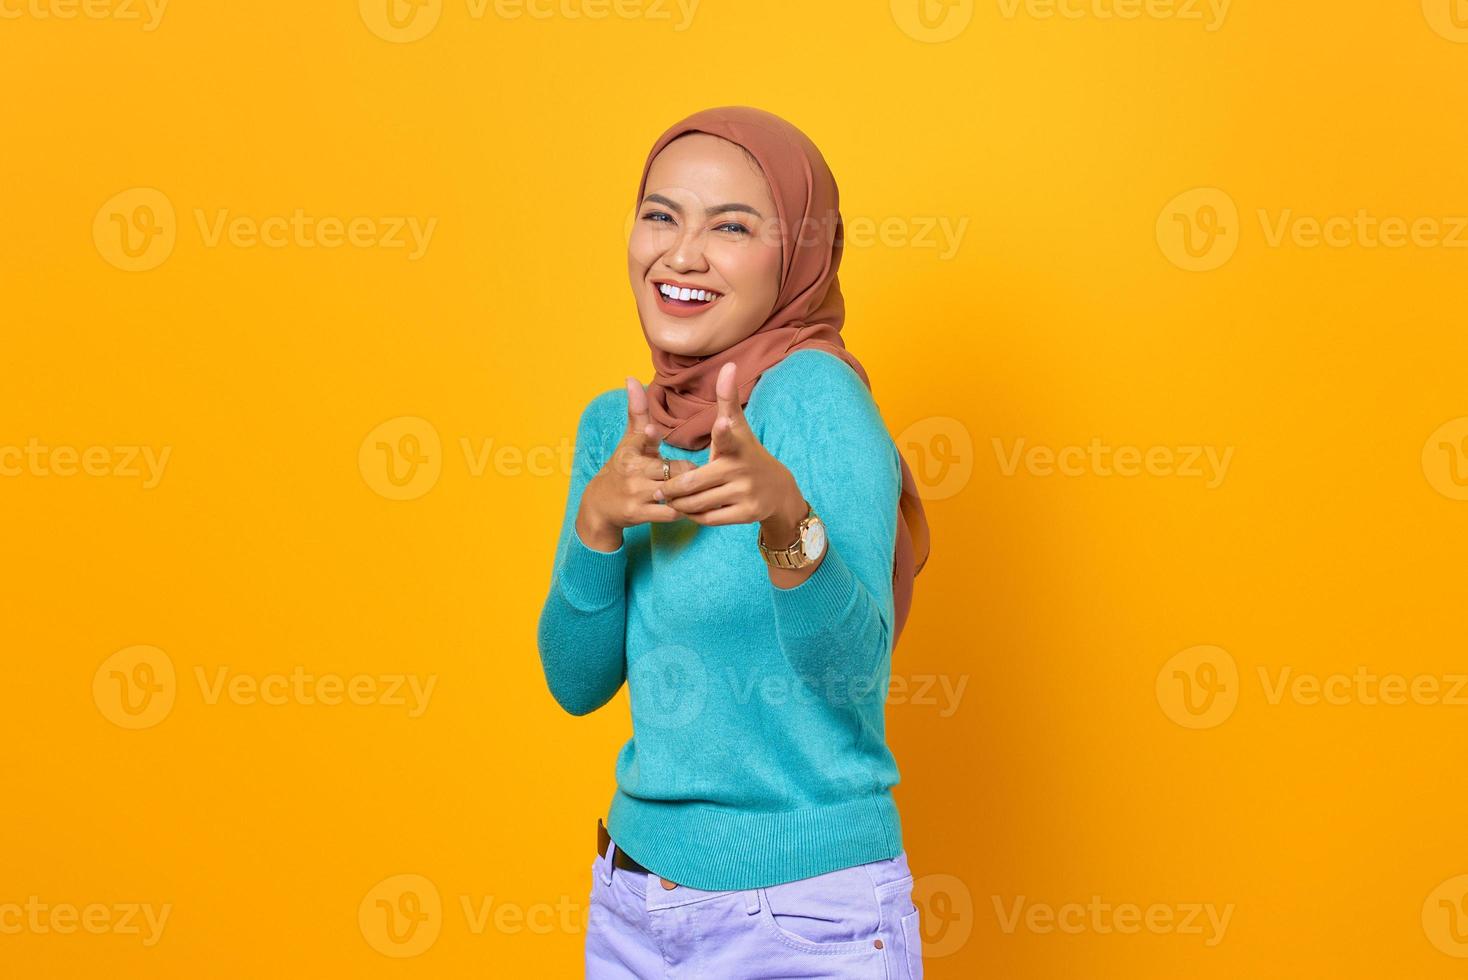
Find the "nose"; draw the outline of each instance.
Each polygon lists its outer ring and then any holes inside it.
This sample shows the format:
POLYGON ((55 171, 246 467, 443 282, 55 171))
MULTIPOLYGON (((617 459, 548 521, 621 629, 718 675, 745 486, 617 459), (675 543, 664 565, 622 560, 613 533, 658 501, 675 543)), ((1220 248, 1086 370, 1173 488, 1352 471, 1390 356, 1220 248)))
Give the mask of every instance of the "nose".
POLYGON ((704 229, 690 225, 680 230, 678 236, 664 256, 664 263, 670 268, 679 272, 707 271, 708 267, 704 250, 704 229))

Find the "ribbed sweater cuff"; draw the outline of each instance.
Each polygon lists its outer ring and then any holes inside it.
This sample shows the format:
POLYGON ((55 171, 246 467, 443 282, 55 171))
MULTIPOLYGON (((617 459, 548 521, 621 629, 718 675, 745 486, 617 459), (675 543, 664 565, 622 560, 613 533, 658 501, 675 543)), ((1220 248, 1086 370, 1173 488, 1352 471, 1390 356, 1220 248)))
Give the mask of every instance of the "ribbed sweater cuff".
POLYGON ((625 542, 612 552, 599 551, 586 545, 572 527, 559 577, 560 586, 565 597, 572 606, 584 612, 596 612, 625 597, 625 573, 627 554, 625 542))
POLYGON ((844 618, 856 599, 859 582, 834 546, 828 540, 828 551, 815 571, 803 582, 791 588, 783 588, 771 582, 779 632, 786 635, 807 636, 829 629, 844 618))

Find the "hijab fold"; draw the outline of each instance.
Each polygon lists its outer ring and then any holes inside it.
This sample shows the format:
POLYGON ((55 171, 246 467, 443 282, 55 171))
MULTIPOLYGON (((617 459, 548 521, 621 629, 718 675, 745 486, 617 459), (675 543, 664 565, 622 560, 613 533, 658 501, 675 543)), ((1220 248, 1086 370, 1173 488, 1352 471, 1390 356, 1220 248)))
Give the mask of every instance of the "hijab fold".
MULTIPOLYGON (((749 150, 763 171, 775 202, 782 246, 781 286, 771 315, 757 331, 717 354, 704 356, 682 355, 651 347, 655 376, 647 390, 650 416, 669 444, 694 451, 708 447, 717 414, 716 378, 724 362, 735 362, 739 404, 746 404, 760 375, 797 349, 818 348, 836 355, 852 367, 870 391, 872 383, 857 358, 846 349, 840 333, 844 320, 844 302, 837 273, 844 245, 837 184, 821 153, 806 135, 781 117, 752 107, 730 106, 702 110, 674 124, 659 137, 646 158, 635 204, 640 208, 653 158, 674 139, 695 131, 717 136, 749 150)), ((894 647, 907 620, 912 601, 914 579, 930 555, 929 528, 914 477, 899 448, 901 480, 893 569, 894 647)))

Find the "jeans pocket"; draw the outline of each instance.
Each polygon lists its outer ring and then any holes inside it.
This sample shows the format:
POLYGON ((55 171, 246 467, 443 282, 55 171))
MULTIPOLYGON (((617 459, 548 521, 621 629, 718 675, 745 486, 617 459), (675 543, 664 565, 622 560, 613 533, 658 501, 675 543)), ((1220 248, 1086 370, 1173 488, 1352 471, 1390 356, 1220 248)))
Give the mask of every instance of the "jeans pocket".
POLYGON ((600 898, 601 890, 603 886, 602 877, 602 866, 603 858, 599 855, 593 862, 591 866, 591 874, 592 880, 589 900, 593 903, 597 902, 600 898))
POLYGON ((782 944, 798 951, 821 954, 872 954, 881 948, 875 944, 881 935, 881 907, 870 877, 859 865, 824 874, 759 889, 761 920, 782 944))
POLYGON ((901 928, 909 980, 922 980, 923 974, 920 912, 915 906, 912 911, 901 918, 901 928))

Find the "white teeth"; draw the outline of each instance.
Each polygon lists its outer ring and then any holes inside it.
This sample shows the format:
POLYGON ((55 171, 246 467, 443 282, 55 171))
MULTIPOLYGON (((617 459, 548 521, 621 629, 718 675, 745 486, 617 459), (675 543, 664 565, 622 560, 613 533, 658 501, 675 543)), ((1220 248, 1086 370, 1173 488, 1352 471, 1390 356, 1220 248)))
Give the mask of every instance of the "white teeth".
POLYGON ((672 299, 677 299, 683 301, 697 300, 701 302, 711 301, 721 295, 713 291, 679 287, 674 286, 664 283, 660 283, 657 288, 661 294, 672 299))

